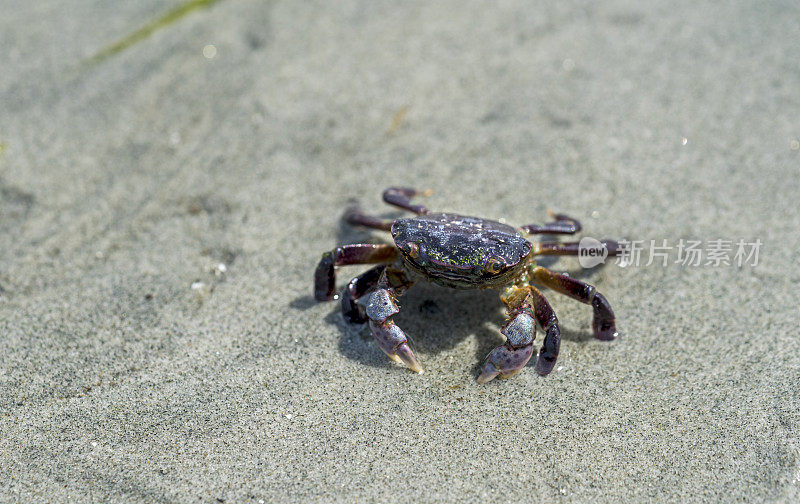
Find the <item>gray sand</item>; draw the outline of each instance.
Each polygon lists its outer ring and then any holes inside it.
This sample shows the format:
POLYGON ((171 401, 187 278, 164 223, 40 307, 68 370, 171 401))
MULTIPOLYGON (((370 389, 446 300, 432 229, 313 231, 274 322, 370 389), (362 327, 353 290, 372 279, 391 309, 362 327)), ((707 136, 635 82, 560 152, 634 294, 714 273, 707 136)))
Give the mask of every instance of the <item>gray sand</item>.
MULTIPOLYGON (((179 1, 0 2, 0 42, 4 55, 0 85, 0 502, 304 502, 721 501, 797 501, 800 497, 800 334, 798 330, 800 123, 799 11, 797 2, 735 2, 711 8, 683 1, 654 6, 619 0, 590 6, 569 2, 436 3, 222 1, 193 13, 97 63, 86 63, 93 55, 162 15, 179 1), (501 340, 502 309, 495 293, 422 286, 408 293, 397 321, 415 338, 425 374, 417 376, 385 359, 364 327, 345 325, 335 303, 317 304, 311 298, 311 273, 321 253, 340 243, 387 239, 379 233, 341 227, 337 219, 351 198, 386 217, 401 215, 380 203, 380 190, 392 184, 434 189, 427 206, 521 223, 542 222, 549 207, 580 217, 587 236, 649 239, 762 240, 758 266, 688 267, 680 264, 582 269, 572 257, 547 264, 597 285, 615 307, 622 337, 609 344, 591 338, 591 309, 550 292, 565 334, 557 371, 542 379, 531 364, 512 380, 477 385, 478 361, 501 340), (202 55, 209 43, 218 51, 211 60, 202 55)), ((361 269, 341 269, 342 283, 361 269)))

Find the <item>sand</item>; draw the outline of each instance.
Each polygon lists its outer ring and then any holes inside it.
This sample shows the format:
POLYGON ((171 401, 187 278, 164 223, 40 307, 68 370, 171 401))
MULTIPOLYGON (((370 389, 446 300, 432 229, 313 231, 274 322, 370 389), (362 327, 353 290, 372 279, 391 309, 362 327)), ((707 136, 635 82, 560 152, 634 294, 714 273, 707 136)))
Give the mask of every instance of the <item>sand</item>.
MULTIPOLYGON (((687 0, 647 6, 627 0, 588 5, 571 2, 436 3, 219 1, 167 23, 152 24, 180 2, 0 2, 0 45, 4 50, 0 96, 0 502, 737 502, 800 500, 800 332, 798 328, 800 192, 800 73, 797 65, 800 13, 796 2, 734 2, 709 8, 687 0), (516 225, 544 221, 549 208, 582 218, 585 236, 649 240, 762 241, 758 264, 694 266, 670 263, 621 267, 613 263, 586 271, 570 257, 545 263, 595 284, 615 308, 621 337, 609 344, 592 339, 590 308, 548 291, 565 335, 556 371, 542 379, 529 364, 516 378, 477 385, 478 362, 502 340, 497 331, 504 318, 496 293, 418 286, 404 298, 397 322, 415 339, 425 374, 418 376, 386 360, 365 327, 345 325, 336 304, 312 301, 312 272, 321 253, 341 243, 388 240, 384 234, 340 226, 339 217, 351 200, 387 218, 403 215, 381 204, 380 192, 392 184, 434 189, 424 203, 434 209, 497 218, 516 225)), ((341 268, 340 283, 362 270, 341 268)))

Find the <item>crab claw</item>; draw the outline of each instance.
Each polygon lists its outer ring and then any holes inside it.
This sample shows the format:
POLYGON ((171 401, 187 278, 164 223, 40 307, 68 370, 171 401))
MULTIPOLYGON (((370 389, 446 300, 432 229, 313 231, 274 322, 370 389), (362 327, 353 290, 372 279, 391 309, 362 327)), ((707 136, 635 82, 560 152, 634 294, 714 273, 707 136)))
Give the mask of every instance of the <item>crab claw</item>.
POLYGON ((413 371, 421 375, 424 371, 412 351, 408 343, 403 343, 395 349, 395 354, 399 360, 403 363, 413 371))
POLYGON ((418 374, 422 374, 424 371, 411 350, 404 332, 391 320, 388 319, 381 323, 377 323, 372 320, 369 321, 370 328, 378 346, 394 361, 405 365, 418 374))
POLYGON ((477 379, 478 382, 482 384, 486 383, 497 377, 501 379, 505 379, 511 377, 523 368, 533 355, 533 342, 518 348, 514 348, 507 343, 497 347, 488 354, 485 360, 481 373, 477 379))

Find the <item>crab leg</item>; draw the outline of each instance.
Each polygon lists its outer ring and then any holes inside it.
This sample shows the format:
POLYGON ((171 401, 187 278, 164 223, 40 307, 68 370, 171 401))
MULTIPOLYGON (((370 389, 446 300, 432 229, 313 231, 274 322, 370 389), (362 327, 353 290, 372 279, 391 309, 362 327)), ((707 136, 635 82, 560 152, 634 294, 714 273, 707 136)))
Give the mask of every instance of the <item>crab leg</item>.
MULTIPOLYGON (((580 247, 580 242, 540 242, 534 244, 533 255, 556 255, 575 256, 579 255, 580 247)), ((600 240, 600 243, 604 245, 608 251, 608 256, 618 256, 620 249, 618 242, 611 240, 600 240)))
POLYGON ((410 199, 417 195, 427 196, 432 192, 428 191, 419 192, 412 188, 405 188, 393 187, 386 189, 383 193, 383 198, 386 203, 405 209, 418 214, 426 214, 430 211, 425 206, 421 205, 412 205, 410 199))
POLYGON ((614 313, 605 297, 593 286, 565 275, 556 273, 540 266, 535 266, 532 270, 532 280, 535 282, 583 303, 592 305, 594 314, 592 325, 595 338, 602 340, 613 340, 617 335, 614 313))
POLYGON ((401 294, 412 284, 401 271, 391 271, 387 269, 382 275, 378 288, 371 293, 367 302, 366 313, 369 319, 369 326, 378 346, 394 361, 404 364, 419 374, 423 373, 423 369, 415 357, 404 332, 394 322, 391 317, 400 311, 396 303, 397 296, 401 294), (402 284, 391 281, 393 280, 402 279, 402 284))
POLYGON ((524 367, 533 355, 533 347, 535 332, 534 312, 531 306, 531 294, 529 288, 511 287, 501 298, 508 307, 507 313, 509 318, 500 331, 507 339, 505 343, 492 350, 487 356, 484 362, 481 373, 477 379, 478 383, 486 383, 497 377, 504 379, 511 377, 524 367))
POLYGON ((323 255, 315 272, 315 298, 319 301, 332 300, 335 290, 335 267, 344 265, 389 263, 398 257, 398 253, 395 247, 384 244, 353 244, 339 247, 323 255))
POLYGON ((364 323, 368 320, 366 315, 364 306, 358 302, 369 290, 376 286, 387 265, 379 265, 352 279, 342 292, 341 301, 342 312, 345 319, 351 323, 364 323))
POLYGON ((581 230, 581 225, 579 221, 563 214, 556 214, 551 212, 547 212, 555 219, 555 222, 546 223, 542 225, 532 224, 523 226, 519 229, 529 234, 575 234, 581 230))
POLYGON ((343 217, 346 222, 352 225, 358 225, 366 227, 388 231, 391 229, 392 221, 386 221, 376 217, 365 214, 357 208, 347 208, 343 217))
POLYGON ((534 287, 530 285, 531 297, 534 309, 534 315, 538 326, 545 334, 545 338, 539 352, 536 368, 538 374, 544 376, 550 373, 554 366, 559 353, 561 337, 558 320, 548 301, 542 293, 534 287))

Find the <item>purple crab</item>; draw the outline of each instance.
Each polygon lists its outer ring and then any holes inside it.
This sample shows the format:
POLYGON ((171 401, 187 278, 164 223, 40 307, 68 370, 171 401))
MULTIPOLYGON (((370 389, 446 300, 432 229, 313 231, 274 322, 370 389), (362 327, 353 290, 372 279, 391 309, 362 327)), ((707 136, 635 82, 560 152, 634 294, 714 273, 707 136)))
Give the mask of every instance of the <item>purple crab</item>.
MULTIPOLYGON (((382 195, 387 203, 415 213, 415 217, 385 221, 351 208, 344 218, 348 223, 391 232, 395 244, 357 244, 345 245, 323 254, 315 273, 315 298, 319 301, 335 299, 335 267, 360 264, 378 264, 348 283, 340 298, 345 319, 353 323, 368 323, 378 345, 390 358, 418 373, 424 372, 412 350, 405 334, 391 319, 398 311, 397 299, 417 281, 425 280, 454 289, 497 289, 507 311, 507 320, 500 330, 507 340, 488 354, 477 380, 483 384, 495 378, 507 379, 522 369, 534 354, 534 340, 537 327, 545 334, 536 365, 537 374, 546 375, 552 371, 558 356, 561 336, 557 317, 545 297, 534 284, 545 287, 593 307, 593 337, 606 341, 616 338, 615 316, 607 300, 594 286, 538 265, 535 260, 540 255, 579 255, 579 242, 530 242, 522 234, 574 234, 581 230, 578 220, 559 214, 551 214, 555 222, 516 228, 497 221, 448 213, 430 213, 425 206, 412 204, 411 199, 419 193, 412 188, 389 188, 382 195)), ((612 256, 619 252, 617 241, 603 240, 602 244, 612 256)))

